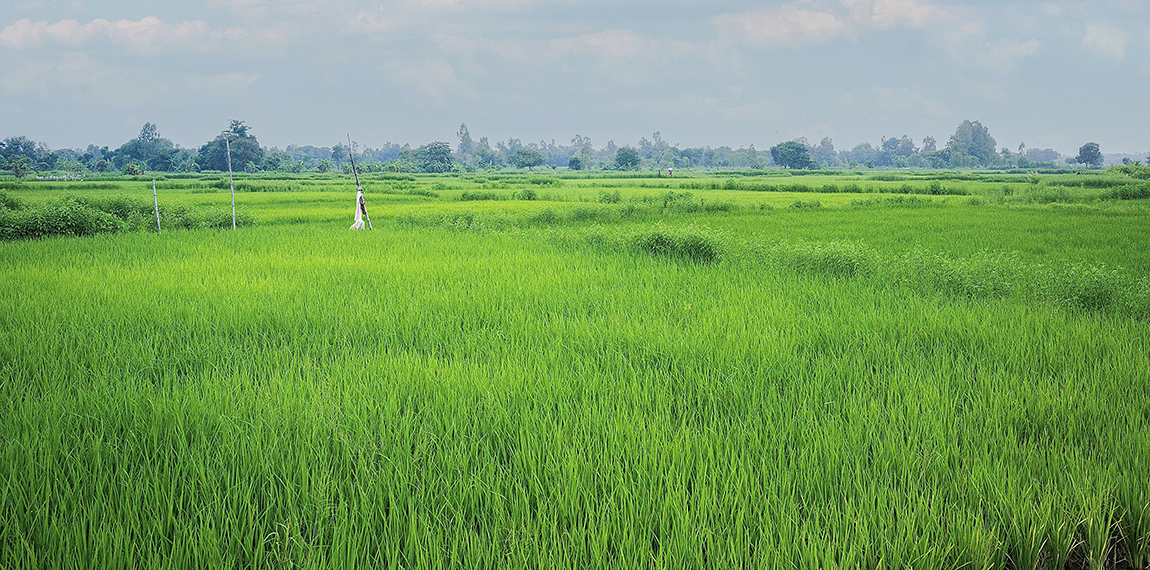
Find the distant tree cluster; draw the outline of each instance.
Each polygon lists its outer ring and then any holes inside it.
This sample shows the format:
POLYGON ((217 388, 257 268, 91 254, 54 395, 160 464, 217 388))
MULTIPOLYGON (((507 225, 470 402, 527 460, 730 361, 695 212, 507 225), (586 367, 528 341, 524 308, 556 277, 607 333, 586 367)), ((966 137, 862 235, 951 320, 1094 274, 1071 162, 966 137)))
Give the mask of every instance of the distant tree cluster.
MULTIPOLYGON (((245 122, 232 119, 227 129, 197 149, 183 149, 162 136, 154 123, 145 123, 138 136, 114 149, 89 145, 86 150, 54 149, 23 136, 10 137, 0 142, 0 168, 22 178, 31 172, 55 171, 138 174, 148 171, 187 172, 228 170, 228 147, 234 172, 350 172, 352 154, 361 172, 422 172, 435 173, 515 167, 525 169, 566 167, 574 171, 593 169, 618 170, 685 168, 759 169, 772 166, 789 169, 841 168, 1014 168, 1057 167, 1062 156, 1056 151, 1019 145, 1016 152, 1005 147, 997 149, 998 142, 979 121, 964 120, 940 149, 937 140, 929 135, 918 142, 906 135, 883 137, 877 146, 867 142, 839 151, 828 136, 814 146, 802 137, 759 151, 752 145, 735 149, 728 146, 683 148, 666 142, 658 131, 634 145, 619 146, 612 141, 597 149, 590 138, 577 134, 566 144, 545 141, 524 143, 517 137, 491 144, 487 137, 473 138, 466 124, 460 125, 456 150, 448 142, 436 141, 417 147, 389 142, 379 149, 350 147, 339 141, 333 146, 288 145, 285 149, 262 147, 245 122)), ((1097 168, 1104 162, 1098 143, 1083 144, 1077 156, 1065 158, 1065 163, 1097 168)))

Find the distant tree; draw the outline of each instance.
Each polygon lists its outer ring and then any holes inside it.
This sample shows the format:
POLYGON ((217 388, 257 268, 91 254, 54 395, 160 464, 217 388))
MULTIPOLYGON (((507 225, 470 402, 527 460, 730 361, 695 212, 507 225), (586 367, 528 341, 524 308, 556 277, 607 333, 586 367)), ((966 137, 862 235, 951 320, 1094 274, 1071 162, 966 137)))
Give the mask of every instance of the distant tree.
MULTIPOLYGON (((996 150, 997 144, 994 138, 990 135, 989 130, 977 121, 964 120, 958 127, 948 142, 947 147, 953 153, 957 153, 966 157, 975 157, 980 164, 988 167, 997 157, 996 150)), ((955 158, 952 154, 951 160, 952 166, 955 165, 955 158)), ((966 162, 963 166, 970 163, 966 162)))
POLYGON ((509 161, 516 167, 533 169, 533 167, 546 163, 547 159, 543 154, 529 147, 520 147, 509 157, 509 161))
POLYGON ((339 169, 342 165, 342 161, 346 159, 349 155, 348 152, 348 148, 338 142, 336 145, 332 147, 331 154, 331 159, 339 169))
POLYGON ((16 178, 21 179, 27 175, 29 171, 29 161, 24 157, 22 156, 17 158, 9 164, 9 166, 16 178))
POLYGON ((469 162, 475 153, 475 144, 471 138, 469 131, 466 124, 462 123, 457 133, 460 141, 457 151, 457 155, 460 161, 465 162, 469 162))
POLYGON ((1074 162, 1094 168, 1102 167, 1103 159, 1099 144, 1094 142, 1089 142, 1080 147, 1079 154, 1074 158, 1074 162))
POLYGON ((637 169, 640 164, 640 157, 637 149, 630 147, 622 147, 617 150, 615 154, 615 165, 618 170, 626 170, 637 169))
POLYGON ((24 136, 8 137, 0 143, 0 156, 10 163, 21 157, 25 158, 28 165, 38 164, 42 160, 45 153, 47 153, 47 146, 43 143, 38 143, 24 136))
POLYGON ((824 137, 820 142, 818 146, 813 147, 812 157, 817 163, 829 166, 834 166, 837 162, 837 157, 831 137, 824 137))
POLYGON ((937 140, 931 136, 927 136, 923 138, 921 152, 925 154, 936 151, 937 140))
POLYGON ((228 129, 222 132, 213 140, 200 147, 196 159, 198 164, 202 170, 228 170, 227 149, 230 143, 231 157, 233 170, 237 170, 249 162, 261 165, 265 156, 265 152, 260 146, 256 138, 248 134, 250 127, 246 126, 242 121, 232 120, 228 129))
POLYGON ((117 163, 124 164, 133 160, 144 164, 148 170, 157 171, 170 171, 177 166, 175 158, 178 152, 172 141, 161 137, 155 124, 148 122, 141 129, 139 136, 125 143, 114 152, 119 159, 117 163))
POLYGON ((568 162, 568 168, 571 170, 583 170, 585 167, 583 159, 579 156, 572 156, 568 162))
POLYGON ((316 168, 318 172, 322 173, 326 173, 332 169, 332 164, 330 160, 326 159, 322 159, 318 164, 316 168))
POLYGON ((780 166, 791 169, 800 169, 813 168, 816 166, 811 159, 808 151, 805 145, 797 141, 790 141, 776 145, 770 149, 770 153, 775 163, 780 166))
POLYGON ((480 167, 486 168, 503 166, 504 162, 502 154, 491 149, 487 137, 482 137, 475 146, 475 153, 473 159, 473 164, 480 167))
POLYGON ((419 147, 412 154, 420 169, 425 172, 434 173, 439 173, 451 171, 453 162, 453 154, 449 144, 445 142, 436 141, 419 147))
POLYGON ((133 160, 125 163, 121 170, 122 174, 127 175, 139 175, 143 174, 144 170, 141 163, 133 160))

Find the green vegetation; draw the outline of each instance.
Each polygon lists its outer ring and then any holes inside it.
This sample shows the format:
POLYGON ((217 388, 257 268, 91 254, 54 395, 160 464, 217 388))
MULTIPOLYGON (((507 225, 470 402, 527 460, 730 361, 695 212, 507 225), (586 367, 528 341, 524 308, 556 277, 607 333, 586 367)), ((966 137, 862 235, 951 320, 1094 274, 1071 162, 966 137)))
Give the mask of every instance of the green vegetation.
POLYGON ((350 233, 355 184, 342 174, 236 174, 237 209, 247 226, 232 232, 226 175, 170 175, 157 182, 163 233, 156 234, 150 179, 0 182, 0 356, 0 567, 8 567, 799 568, 1150 568, 1150 278, 1148 167, 1130 166, 1093 174, 726 172, 722 177, 605 173, 415 175, 379 172, 362 176, 375 231, 350 233))

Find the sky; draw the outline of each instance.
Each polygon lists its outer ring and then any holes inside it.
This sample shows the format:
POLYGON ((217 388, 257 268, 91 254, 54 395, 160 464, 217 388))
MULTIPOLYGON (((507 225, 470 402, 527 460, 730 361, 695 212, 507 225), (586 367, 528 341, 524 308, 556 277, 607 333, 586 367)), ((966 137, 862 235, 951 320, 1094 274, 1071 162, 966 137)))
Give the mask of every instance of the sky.
POLYGON ((981 121, 1003 147, 1051 148, 1072 156, 1084 142, 1098 142, 1105 153, 1150 151, 1150 0, 1123 0, 1014 2, 902 0, 800 0, 789 2, 733 0, 196 0, 167 3, 126 0, 37 1, 9 0, 0 5, 0 137, 24 135, 55 148, 115 147, 138 135, 144 122, 156 123, 161 135, 189 149, 206 143, 235 119, 246 121, 263 146, 333 145, 350 134, 358 144, 457 142, 460 123, 466 123, 473 139, 569 142, 576 134, 591 138, 594 146, 633 144, 657 131, 670 144, 766 148, 802 136, 814 143, 829 136, 839 150, 890 136, 936 137, 942 145, 964 119, 981 121))

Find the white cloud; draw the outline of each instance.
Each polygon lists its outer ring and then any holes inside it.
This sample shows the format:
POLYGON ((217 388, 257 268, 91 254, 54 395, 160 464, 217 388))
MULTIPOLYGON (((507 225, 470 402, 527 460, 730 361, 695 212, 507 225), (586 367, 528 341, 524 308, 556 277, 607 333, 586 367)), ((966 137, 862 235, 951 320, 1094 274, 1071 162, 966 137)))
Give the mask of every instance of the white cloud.
POLYGON ((46 43, 56 43, 68 46, 77 46, 98 38, 137 53, 150 54, 173 51, 211 52, 222 49, 221 42, 251 41, 263 43, 274 42, 281 39, 278 34, 270 30, 249 30, 241 28, 213 29, 201 20, 187 21, 176 24, 169 24, 152 15, 138 21, 120 20, 113 22, 102 19, 95 19, 85 25, 71 18, 50 24, 44 21, 34 22, 28 19, 20 20, 0 31, 0 43, 20 50, 39 47, 46 43))
POLYGON ((263 75, 256 73, 227 73, 214 75, 192 74, 185 74, 181 76, 181 82, 185 90, 209 93, 220 95, 245 95, 248 88, 260 79, 263 75))
POLYGON ((976 55, 976 61, 985 68, 1001 73, 1007 73, 1013 70, 1020 59, 1032 55, 1037 52, 1040 44, 1036 39, 1025 42, 1009 39, 1003 39, 996 43, 986 45, 984 50, 976 55))
POLYGON ((795 4, 766 10, 720 15, 712 19, 712 23, 718 28, 723 35, 729 35, 753 47, 783 47, 796 48, 811 44, 827 42, 850 33, 850 26, 830 12, 813 11, 799 8, 795 4))
POLYGON ((905 88, 894 89, 894 88, 873 87, 871 91, 878 106, 886 111, 897 114, 915 115, 921 113, 930 117, 941 118, 953 117, 954 113, 943 103, 928 99, 922 95, 917 87, 913 89, 905 88))
POLYGON ((843 5, 849 9, 855 19, 881 30, 886 30, 898 28, 917 29, 932 25, 944 24, 956 20, 954 15, 942 8, 914 0, 842 0, 843 5))
POLYGON ((31 93, 47 97, 59 92, 70 92, 76 96, 99 101, 104 104, 116 107, 131 107, 143 104, 158 95, 169 91, 168 82, 146 70, 136 68, 109 66, 80 51, 66 54, 59 61, 38 61, 26 60, 6 68, 0 75, 0 85, 8 94, 31 93))
POLYGON ((376 13, 366 10, 362 10, 353 16, 348 23, 350 30, 361 32, 387 32, 396 30, 400 27, 401 21, 397 18, 386 15, 384 11, 380 10, 376 13))
POLYGON ((1082 45, 1102 55, 1110 56, 1120 60, 1124 58, 1127 47, 1131 37, 1131 33, 1104 23, 1095 23, 1087 26, 1085 35, 1082 41, 1082 45))
POLYGON ((445 93, 459 90, 463 85, 457 76, 453 67, 443 58, 422 61, 413 61, 393 60, 384 64, 384 70, 393 78, 400 83, 406 85, 427 96, 442 105, 445 93))
POLYGON ((744 102, 713 97, 705 97, 694 94, 689 94, 674 100, 653 103, 651 107, 657 114, 669 117, 690 117, 696 119, 717 120, 725 123, 744 124, 753 124, 782 118, 785 114, 785 108, 780 102, 766 99, 744 102))

